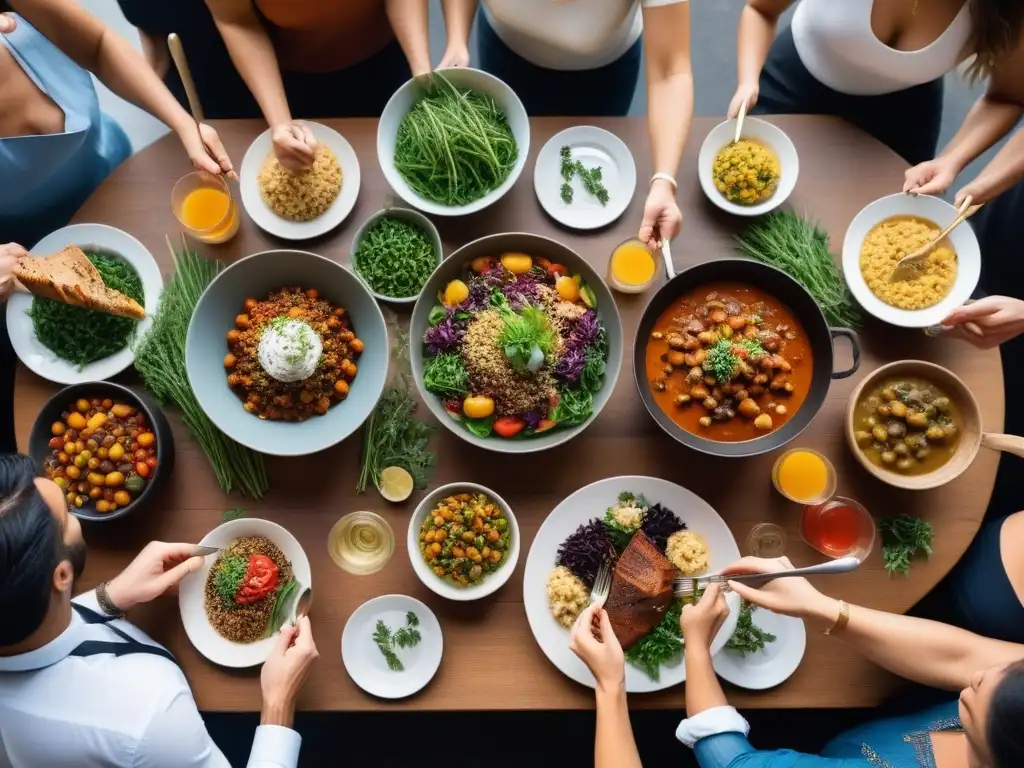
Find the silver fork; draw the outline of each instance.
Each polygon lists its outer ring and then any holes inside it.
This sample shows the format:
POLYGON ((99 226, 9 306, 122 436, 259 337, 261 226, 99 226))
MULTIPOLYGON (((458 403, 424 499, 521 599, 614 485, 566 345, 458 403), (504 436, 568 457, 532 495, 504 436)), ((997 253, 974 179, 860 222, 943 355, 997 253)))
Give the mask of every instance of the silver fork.
POLYGON ((855 570, 862 563, 859 558, 850 556, 807 567, 768 573, 742 574, 719 574, 697 577, 680 577, 673 580, 673 593, 675 597, 688 597, 694 594, 698 586, 706 586, 715 582, 724 583, 730 581, 740 582, 753 586, 759 586, 779 578, 813 575, 838 574, 855 570))
POLYGON ((590 596, 590 605, 599 602, 604 602, 608 597, 610 590, 612 571, 610 564, 606 560, 600 567, 596 577, 594 583, 590 596))

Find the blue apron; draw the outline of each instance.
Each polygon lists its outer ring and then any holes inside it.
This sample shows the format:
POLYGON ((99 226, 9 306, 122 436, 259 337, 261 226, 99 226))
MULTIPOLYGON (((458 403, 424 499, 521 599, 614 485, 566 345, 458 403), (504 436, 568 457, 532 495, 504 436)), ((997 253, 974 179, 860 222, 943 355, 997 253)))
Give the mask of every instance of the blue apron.
POLYGON ((18 241, 28 249, 46 234, 65 225, 95 188, 131 153, 131 145, 125 133, 115 121, 101 112, 91 76, 20 16, 15 16, 17 24, 12 34, 0 35, 0 41, 39 89, 65 113, 64 133, 0 138, 0 242, 18 241))

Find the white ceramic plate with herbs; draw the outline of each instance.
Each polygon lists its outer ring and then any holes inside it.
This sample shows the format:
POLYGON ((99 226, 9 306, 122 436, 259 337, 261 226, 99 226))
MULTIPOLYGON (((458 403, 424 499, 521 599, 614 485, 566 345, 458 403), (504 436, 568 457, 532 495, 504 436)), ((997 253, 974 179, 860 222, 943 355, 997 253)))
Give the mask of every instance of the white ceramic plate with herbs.
POLYGON ((542 148, 536 160, 534 179, 535 192, 541 205, 549 215, 564 226, 580 230, 589 230, 606 226, 620 217, 632 201, 636 185, 636 170, 634 161, 628 148, 614 133, 592 126, 575 126, 557 133, 542 148), (593 175, 594 169, 600 169, 600 180, 590 189, 603 189, 608 198, 604 204, 589 188, 583 174, 593 175), (582 171, 577 167, 566 171, 567 181, 562 174, 562 148, 568 148, 567 161, 574 166, 577 162, 583 165, 582 171))
POLYGON ((341 641, 342 661, 351 679, 366 692, 379 698, 392 699, 405 698, 417 692, 427 685, 437 672, 443 653, 443 639, 440 625, 434 613, 424 603, 409 596, 393 594, 375 598, 358 607, 346 622, 341 641))
POLYGON ((777 614, 765 609, 754 608, 751 618, 756 627, 775 636, 775 641, 767 642, 762 649, 747 653, 725 648, 713 658, 713 666, 718 675, 734 685, 751 690, 764 690, 779 685, 790 677, 801 664, 806 648, 806 630, 802 619, 777 614))

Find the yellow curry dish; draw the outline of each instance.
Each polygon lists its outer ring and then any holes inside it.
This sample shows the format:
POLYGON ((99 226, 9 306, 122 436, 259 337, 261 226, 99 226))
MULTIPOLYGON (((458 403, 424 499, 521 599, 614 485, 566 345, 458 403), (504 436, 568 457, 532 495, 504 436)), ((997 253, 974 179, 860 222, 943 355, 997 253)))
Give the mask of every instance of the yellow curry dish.
POLYGON ((781 174, 779 159, 773 151, 762 144, 746 139, 726 145, 716 156, 713 165, 713 178, 715 186, 727 200, 735 204, 746 206, 755 205, 766 201, 775 193, 781 174))
POLYGON ((861 247, 860 268, 867 286, 876 297, 890 306, 906 310, 921 310, 934 306, 948 296, 956 280, 958 268, 957 256, 948 241, 944 241, 917 267, 912 277, 891 282, 889 278, 899 261, 930 241, 941 231, 941 227, 929 220, 910 216, 899 216, 883 221, 870 230, 861 247))

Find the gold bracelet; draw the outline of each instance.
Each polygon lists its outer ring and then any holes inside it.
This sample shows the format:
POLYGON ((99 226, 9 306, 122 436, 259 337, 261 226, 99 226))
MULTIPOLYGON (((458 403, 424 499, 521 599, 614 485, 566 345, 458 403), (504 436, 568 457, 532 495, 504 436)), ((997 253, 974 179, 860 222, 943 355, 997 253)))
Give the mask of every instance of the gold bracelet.
POLYGON ((653 174, 648 185, 651 186, 657 180, 663 180, 669 183, 673 190, 676 191, 678 187, 677 181, 669 174, 661 172, 653 174))
POLYGON ((839 602, 839 615, 834 624, 829 628, 824 631, 824 635, 833 635, 839 633, 848 625, 850 618, 850 605, 841 599, 839 602))

